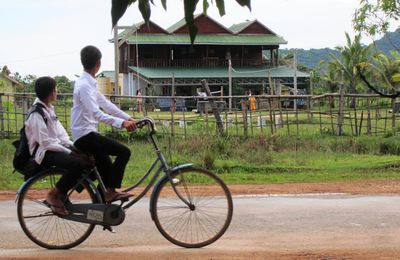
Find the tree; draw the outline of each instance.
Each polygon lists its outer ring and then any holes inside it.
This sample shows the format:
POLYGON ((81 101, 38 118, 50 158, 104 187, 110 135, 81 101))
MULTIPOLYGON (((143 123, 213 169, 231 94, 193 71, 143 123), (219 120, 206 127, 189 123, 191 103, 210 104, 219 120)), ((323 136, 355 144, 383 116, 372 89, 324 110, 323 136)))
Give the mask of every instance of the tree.
MULTIPOLYGON (((400 0, 360 0, 361 5, 356 11, 353 18, 353 25, 355 30, 361 33, 364 33, 372 37, 376 36, 378 34, 383 34, 387 33, 389 28, 392 23, 399 21, 400 15, 400 0)), ((389 37, 388 39, 395 48, 399 51, 399 46, 395 46, 389 37)))
MULTIPOLYGON (((348 91, 351 93, 356 93, 356 86, 359 81, 357 70, 357 66, 362 63, 368 62, 371 56, 373 45, 365 46, 361 44, 361 35, 359 34, 355 36, 353 42, 350 38, 349 34, 345 32, 347 44, 348 45, 340 47, 336 47, 340 54, 338 58, 335 55, 331 54, 332 61, 329 63, 332 68, 343 72, 344 81, 348 84, 348 91)), ((354 107, 355 103, 355 99, 352 99, 351 107, 354 107)))
POLYGON ((367 86, 373 91, 378 94, 382 96, 391 97, 395 97, 399 96, 400 92, 400 54, 396 51, 391 51, 391 58, 383 53, 377 53, 374 57, 372 62, 368 62, 362 63, 357 66, 358 71, 361 77, 367 86), (373 86, 371 82, 375 82, 373 86))
POLYGON ((72 93, 73 91, 73 85, 72 81, 71 81, 65 76, 55 76, 54 78, 57 83, 57 89, 58 93, 72 93))
MULTIPOLYGON (((147 23, 150 19, 151 13, 151 8, 150 4, 154 4, 154 0, 112 0, 111 17, 112 15, 112 27, 114 27, 130 5, 138 1, 138 6, 143 18, 147 23)), ((194 24, 194 13, 199 0, 183 0, 184 6, 185 20, 188 27, 192 43, 194 42, 197 32, 197 28, 194 24)), ((215 0, 216 5, 219 11, 220 16, 225 15, 225 9, 224 0, 215 0)), ((242 6, 247 6, 251 10, 250 0, 236 0, 237 3, 242 6)), ((206 13, 210 5, 210 0, 203 0, 203 12, 206 13)), ((167 8, 167 0, 161 0, 162 5, 165 11, 167 8)), ((211 4, 214 4, 214 0, 211 0, 211 4)))

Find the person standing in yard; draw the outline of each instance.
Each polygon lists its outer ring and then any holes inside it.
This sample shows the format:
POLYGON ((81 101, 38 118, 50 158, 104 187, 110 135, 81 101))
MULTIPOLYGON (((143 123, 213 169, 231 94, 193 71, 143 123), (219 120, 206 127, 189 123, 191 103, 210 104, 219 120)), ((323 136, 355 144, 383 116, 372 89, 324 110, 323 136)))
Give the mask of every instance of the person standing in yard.
POLYGON ((256 110, 256 100, 254 96, 252 96, 251 92, 249 92, 249 96, 248 101, 249 105, 249 109, 252 111, 256 110))
POLYGON ((137 109, 140 114, 142 111, 142 96, 141 91, 139 88, 136 93, 137 99, 137 109))
POLYGON ((84 70, 81 76, 75 83, 73 93, 73 105, 71 115, 71 128, 75 146, 82 151, 86 153, 92 154, 95 160, 95 164, 101 176, 106 187, 105 201, 110 202, 127 198, 131 196, 129 193, 119 192, 116 189, 121 187, 122 180, 126 166, 131 156, 131 152, 128 147, 112 139, 98 133, 98 123, 102 122, 117 128, 125 128, 129 131, 136 130, 136 124, 134 119, 120 109, 110 101, 99 91, 95 77, 100 68, 102 55, 99 49, 94 46, 85 46, 80 53, 81 61, 84 70), (115 157, 114 163, 111 159, 110 155, 115 157))

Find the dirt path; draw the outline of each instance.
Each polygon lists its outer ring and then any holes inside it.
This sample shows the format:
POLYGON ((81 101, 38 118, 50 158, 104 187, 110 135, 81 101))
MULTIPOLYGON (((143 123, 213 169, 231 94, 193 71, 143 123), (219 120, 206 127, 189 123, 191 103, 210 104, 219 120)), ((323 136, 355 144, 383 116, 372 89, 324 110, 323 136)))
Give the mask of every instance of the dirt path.
MULTIPOLYGON (((370 180, 366 181, 342 182, 318 183, 292 183, 276 184, 254 185, 228 185, 233 195, 265 194, 295 194, 318 193, 344 193, 356 195, 363 194, 400 194, 400 181, 383 180, 383 181, 370 180)), ((15 199, 16 190, 0 190, 0 200, 6 200, 15 199)), ((135 192, 139 193, 140 191, 135 192)))

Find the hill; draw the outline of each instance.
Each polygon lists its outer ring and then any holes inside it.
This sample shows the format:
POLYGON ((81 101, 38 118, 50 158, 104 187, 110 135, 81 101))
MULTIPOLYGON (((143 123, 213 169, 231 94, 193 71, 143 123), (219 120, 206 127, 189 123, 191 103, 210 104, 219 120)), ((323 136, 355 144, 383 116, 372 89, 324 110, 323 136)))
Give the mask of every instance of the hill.
MULTIPOLYGON (((302 49, 297 49, 298 57, 298 63, 307 67, 307 68, 314 69, 319 65, 321 61, 329 62, 331 59, 328 53, 332 53, 337 56, 340 54, 337 50, 329 48, 323 48, 321 49, 308 49, 310 50, 302 49)), ((398 49, 400 50, 400 29, 393 32, 389 32, 382 37, 381 39, 377 40, 373 43, 378 51, 382 51, 388 55, 390 55, 390 51, 398 49)), ((280 55, 283 56, 293 53, 293 49, 280 49, 280 55)))

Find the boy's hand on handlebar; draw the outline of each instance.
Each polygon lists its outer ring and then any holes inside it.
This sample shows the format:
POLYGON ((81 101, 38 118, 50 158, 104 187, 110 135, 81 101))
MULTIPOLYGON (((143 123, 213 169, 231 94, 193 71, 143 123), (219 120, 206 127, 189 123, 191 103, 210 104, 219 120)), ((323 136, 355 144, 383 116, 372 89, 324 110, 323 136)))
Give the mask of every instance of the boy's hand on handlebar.
POLYGON ((136 123, 134 119, 133 118, 129 118, 128 120, 123 121, 122 127, 127 129, 128 131, 132 131, 136 130, 136 123))

